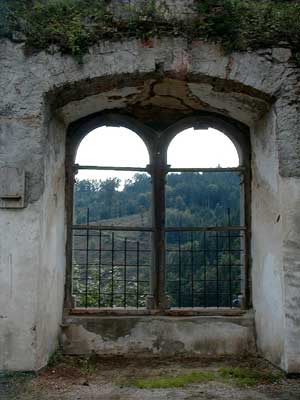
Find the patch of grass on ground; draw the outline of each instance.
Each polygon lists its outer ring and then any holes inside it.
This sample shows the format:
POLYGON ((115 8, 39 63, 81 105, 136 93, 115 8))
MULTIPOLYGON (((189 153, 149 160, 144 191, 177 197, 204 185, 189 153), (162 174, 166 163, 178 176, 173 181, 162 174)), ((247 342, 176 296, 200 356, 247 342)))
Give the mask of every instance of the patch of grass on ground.
POLYGON ((263 370, 258 370, 250 368, 246 368, 234 367, 236 368, 228 367, 220 368, 219 373, 220 377, 227 382, 231 382, 236 384, 240 386, 255 386, 261 384, 271 384, 279 382, 283 376, 279 372, 275 373, 271 371, 267 370, 261 371, 263 370))
POLYGON ((269 370, 260 370, 248 368, 234 367, 224 367, 216 371, 195 371, 188 374, 179 375, 170 377, 170 376, 155 378, 138 379, 132 382, 132 385, 142 389, 160 389, 184 387, 190 384, 197 383, 205 383, 213 381, 219 381, 240 386, 256 386, 260 384, 271 384, 279 382, 282 378, 282 374, 273 372, 269 370))
POLYGON ((188 374, 180 375, 173 377, 154 378, 148 379, 139 379, 133 382, 133 385, 139 388, 144 389, 155 389, 174 388, 183 387, 189 384, 203 382, 207 382, 215 380, 215 373, 208 371, 199 371, 197 372, 192 372, 188 374))

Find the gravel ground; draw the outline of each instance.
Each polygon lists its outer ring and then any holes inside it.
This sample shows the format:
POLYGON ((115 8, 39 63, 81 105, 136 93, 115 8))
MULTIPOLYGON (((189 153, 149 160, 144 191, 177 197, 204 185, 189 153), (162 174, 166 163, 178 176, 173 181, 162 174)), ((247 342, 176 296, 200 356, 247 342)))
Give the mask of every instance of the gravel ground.
POLYGON ((194 383, 181 388, 149 389, 140 389, 132 384, 133 379, 143 378, 150 379, 165 376, 170 377, 187 374, 197 371, 218 371, 223 367, 235 367, 266 371, 278 374, 278 371, 262 360, 253 358, 240 360, 227 358, 221 359, 173 359, 165 360, 152 358, 142 359, 125 359, 121 358, 101 359, 96 359, 91 362, 73 357, 68 359, 63 358, 54 366, 47 368, 36 376, 19 374, 10 376, 0 375, 0 400, 7 400, 197 400, 300 400, 300 379, 287 380, 283 377, 277 383, 269 384, 261 383, 251 387, 241 386, 234 382, 218 380, 200 383, 194 383))

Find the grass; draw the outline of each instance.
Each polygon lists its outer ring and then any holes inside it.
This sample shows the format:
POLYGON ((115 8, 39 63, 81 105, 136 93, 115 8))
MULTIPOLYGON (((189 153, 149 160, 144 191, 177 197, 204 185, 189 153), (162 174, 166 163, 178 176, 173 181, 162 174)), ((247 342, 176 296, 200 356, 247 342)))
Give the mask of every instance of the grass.
POLYGON ((169 377, 146 379, 139 379, 133 382, 133 385, 141 389, 153 389, 176 388, 182 387, 194 383, 198 383, 207 382, 215 380, 215 373, 208 371, 200 371, 198 372, 192 372, 188 374, 180 375, 173 377, 169 377))
POLYGON ((248 386, 256 386, 262 384, 272 384, 277 383, 283 378, 282 374, 273 372, 269 370, 259 370, 250 368, 232 367, 223 367, 216 371, 197 371, 189 373, 170 377, 170 376, 155 378, 137 379, 130 384, 141 389, 161 389, 185 387, 190 384, 197 383, 205 383, 213 381, 218 381, 239 386, 247 387, 248 386))
POLYGON ((220 377, 226 382, 230 383, 231 382, 239 386, 256 386, 262 384, 272 384, 277 383, 281 380, 283 376, 279 372, 275 373, 269 370, 258 370, 253 368, 229 367, 220 368, 219 373, 220 377))

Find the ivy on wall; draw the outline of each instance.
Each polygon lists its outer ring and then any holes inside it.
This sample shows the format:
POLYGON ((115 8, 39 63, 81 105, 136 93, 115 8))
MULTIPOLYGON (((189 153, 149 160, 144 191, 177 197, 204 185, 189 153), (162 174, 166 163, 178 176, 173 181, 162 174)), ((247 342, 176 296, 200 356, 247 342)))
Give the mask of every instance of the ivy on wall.
POLYGON ((131 37, 146 39, 150 37, 166 35, 175 36, 184 36, 192 40, 196 38, 208 40, 222 44, 225 50, 230 51, 234 50, 241 51, 282 45, 290 47, 293 51, 295 60, 300 61, 300 2, 295 0, 194 0, 195 14, 189 21, 184 21, 171 17, 167 6, 155 0, 141 1, 140 5, 134 6, 120 0, 120 4, 113 10, 110 0, 0 0, 0 37, 6 37, 15 40, 24 41, 27 49, 36 50, 44 50, 59 49, 62 53, 71 54, 80 60, 87 53, 90 46, 103 39, 119 39, 131 37))

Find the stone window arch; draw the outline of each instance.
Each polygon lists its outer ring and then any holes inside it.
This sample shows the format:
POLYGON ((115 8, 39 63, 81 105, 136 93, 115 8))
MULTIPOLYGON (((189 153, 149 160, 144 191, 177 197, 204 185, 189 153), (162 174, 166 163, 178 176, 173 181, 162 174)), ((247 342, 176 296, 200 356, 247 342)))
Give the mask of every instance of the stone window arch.
MULTIPOLYGON (((149 227, 133 226, 130 231, 142 232, 149 235, 147 240, 151 251, 151 260, 147 277, 149 290, 142 293, 135 293, 136 300, 135 304, 129 302, 125 287, 119 302, 115 300, 101 304, 101 302, 89 304, 88 300, 80 307, 87 308, 109 308, 111 313, 122 308, 130 312, 138 309, 142 312, 153 312, 150 310, 160 310, 171 314, 173 309, 180 313, 185 313, 186 309, 191 309, 197 313, 202 307, 245 307, 250 305, 251 301, 249 294, 249 213, 248 206, 250 202, 250 151, 247 131, 231 122, 214 115, 203 115, 181 119, 173 125, 159 132, 130 117, 116 114, 90 116, 70 125, 67 143, 67 194, 68 228, 67 258, 68 262, 66 286, 66 307, 74 308, 74 276, 72 279, 72 258, 74 253, 72 235, 74 229, 73 210, 74 172, 83 167, 76 165, 75 157, 79 144, 87 134, 97 127, 106 126, 114 127, 121 126, 134 132, 143 140, 149 154, 149 164, 134 169, 142 173, 148 173, 151 178, 152 201, 151 206, 151 223, 149 227), (224 226, 168 226, 166 219, 166 179, 169 173, 228 174, 238 174, 240 185, 240 224, 232 224, 229 217, 228 224, 224 226), (238 161, 236 165, 223 168, 194 166, 190 168, 173 168, 168 163, 168 150, 179 133, 191 128, 195 130, 213 128, 224 134, 236 149, 238 161), (197 265, 202 262, 195 260, 196 252, 206 253, 203 263, 208 262, 208 253, 212 250, 205 247, 206 240, 213 240, 215 246, 221 246, 220 250, 216 248, 213 264, 217 263, 217 275, 214 279, 218 281, 217 285, 225 287, 226 297, 219 287, 213 290, 216 300, 212 300, 214 294, 206 295, 207 287, 192 288, 193 294, 187 296, 189 300, 182 301, 183 281, 189 279, 178 272, 175 278, 177 295, 173 298, 168 281, 168 237, 176 233, 185 236, 185 240, 176 243, 177 248, 176 265, 178 264, 178 253, 190 252, 189 259, 184 263, 189 264, 192 258, 197 265), (226 265, 231 271, 226 277, 219 275, 224 268, 218 260, 219 252, 223 251, 223 259, 232 264, 233 254, 239 252, 239 285, 240 291, 232 280, 232 265, 226 265), (191 242, 200 246, 192 255, 191 242), (144 295, 143 300, 139 300, 138 295, 144 295), (238 249, 230 248, 238 243, 238 249), (231 285, 235 285, 234 291, 231 285)), ((193 272, 190 276, 189 292, 196 281, 204 281, 193 272)), ((113 233, 113 227, 97 226, 98 233, 107 229, 113 233)), ((89 229, 95 229, 84 225, 81 230, 86 236, 89 229)), ((111 165, 118 170, 128 169, 129 165, 121 167, 111 165)), ((110 289, 114 300, 117 295, 111 288, 114 284, 113 280, 110 289)), ((140 283, 136 281, 135 285, 139 288, 140 283)), ((102 165, 99 169, 108 168, 102 165)), ((85 279, 90 278, 87 272, 85 279)), ((88 282, 85 289, 88 293, 88 282)), ((126 259, 126 249, 123 255, 126 259)), ((102 280, 99 272, 98 279, 102 280)), ((89 268, 87 255, 87 268, 89 268)))

